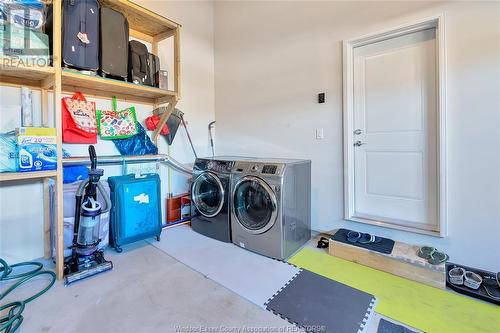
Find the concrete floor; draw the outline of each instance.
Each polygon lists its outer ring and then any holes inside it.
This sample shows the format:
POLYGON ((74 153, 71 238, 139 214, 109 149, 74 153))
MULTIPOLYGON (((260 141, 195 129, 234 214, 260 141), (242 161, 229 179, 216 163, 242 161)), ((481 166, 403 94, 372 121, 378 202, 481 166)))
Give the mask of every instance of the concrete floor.
MULTIPOLYGON (((113 261, 114 269, 110 271, 66 287, 58 281, 50 291, 26 306, 20 333, 50 332, 61 333, 99 333, 200 332, 235 332, 246 327, 248 332, 292 332, 298 332, 297 328, 274 314, 262 309, 229 290, 188 267, 146 242, 140 242, 123 248, 124 252, 120 254, 110 250, 106 252, 106 258, 113 261)), ((18 300, 34 293, 42 288, 46 281, 41 279, 21 287, 8 297, 6 301, 18 300)), ((376 333, 381 316, 376 313, 366 332, 376 333)), ((307 246, 313 248, 319 238, 318 234, 307 246)))
MULTIPOLYGON (((126 247, 121 255, 107 250, 106 258, 113 261, 115 268, 111 271, 66 287, 59 281, 48 293, 27 305, 24 314, 24 320, 19 333, 51 332, 60 333, 72 332, 85 333, 105 333, 194 332, 203 330, 214 332, 238 332, 230 329, 244 327, 277 332, 281 329, 285 332, 297 332, 296 328, 284 320, 260 308, 187 267, 154 247, 144 242, 140 242, 132 246, 126 247)), ((32 295, 37 289, 35 285, 43 286, 41 280, 19 289, 6 300, 20 299, 25 295, 32 295)))

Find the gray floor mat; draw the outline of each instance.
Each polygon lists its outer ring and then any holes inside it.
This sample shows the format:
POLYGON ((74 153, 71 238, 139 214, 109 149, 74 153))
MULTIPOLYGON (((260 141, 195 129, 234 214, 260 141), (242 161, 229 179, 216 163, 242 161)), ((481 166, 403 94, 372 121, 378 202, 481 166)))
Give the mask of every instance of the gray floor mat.
POLYGON ((189 226, 182 226, 174 228, 163 230, 161 242, 151 240, 151 244, 195 270, 224 286, 264 309, 267 300, 295 275, 299 272, 299 268, 289 264, 253 253, 229 243, 225 243, 206 237, 195 232, 189 226))
POLYGON ((369 294, 306 270, 301 270, 295 277, 269 300, 266 305, 267 309, 302 328, 309 332, 355 333, 363 331, 374 310, 375 298, 369 294))
POLYGON ((378 326, 377 333, 416 333, 416 332, 405 327, 388 321, 384 319, 381 319, 378 326))

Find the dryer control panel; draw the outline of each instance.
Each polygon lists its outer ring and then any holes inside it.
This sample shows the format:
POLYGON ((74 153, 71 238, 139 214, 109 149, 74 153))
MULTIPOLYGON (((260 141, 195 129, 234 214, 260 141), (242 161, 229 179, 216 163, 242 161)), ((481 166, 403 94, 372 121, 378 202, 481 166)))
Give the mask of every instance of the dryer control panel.
POLYGON ((264 174, 276 174, 278 166, 276 165, 263 165, 261 173, 264 174))
POLYGON ((234 166, 233 171, 237 173, 260 174, 264 176, 277 176, 282 174, 284 169, 284 165, 283 164, 255 162, 249 161, 237 161, 234 166))

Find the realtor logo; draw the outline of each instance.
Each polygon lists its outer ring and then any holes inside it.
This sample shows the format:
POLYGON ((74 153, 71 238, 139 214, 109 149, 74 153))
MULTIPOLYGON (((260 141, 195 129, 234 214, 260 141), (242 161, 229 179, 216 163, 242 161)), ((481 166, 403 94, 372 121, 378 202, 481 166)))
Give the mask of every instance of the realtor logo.
POLYGON ((0 41, 1 45, 0 56, 2 60, 2 65, 17 67, 17 66, 30 67, 44 67, 50 65, 49 48, 49 39, 47 35, 43 33, 45 9, 43 4, 24 5, 8 0, 0 1, 0 41))

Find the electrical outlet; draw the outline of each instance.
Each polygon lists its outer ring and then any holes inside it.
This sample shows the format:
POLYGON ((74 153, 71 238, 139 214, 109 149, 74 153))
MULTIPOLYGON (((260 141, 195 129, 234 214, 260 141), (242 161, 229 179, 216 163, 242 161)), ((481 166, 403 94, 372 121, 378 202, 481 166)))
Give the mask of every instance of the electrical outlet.
POLYGON ((324 137, 324 132, 323 128, 320 128, 316 129, 316 139, 319 140, 323 139, 324 137))

